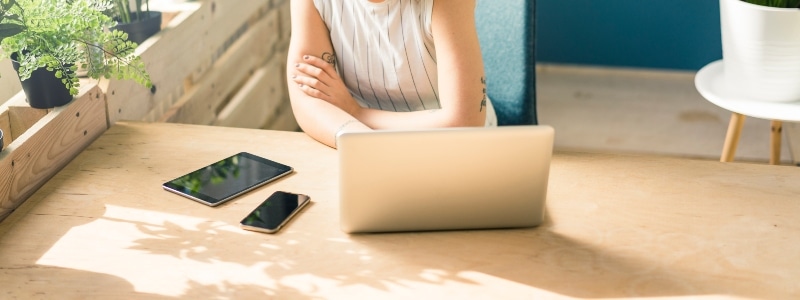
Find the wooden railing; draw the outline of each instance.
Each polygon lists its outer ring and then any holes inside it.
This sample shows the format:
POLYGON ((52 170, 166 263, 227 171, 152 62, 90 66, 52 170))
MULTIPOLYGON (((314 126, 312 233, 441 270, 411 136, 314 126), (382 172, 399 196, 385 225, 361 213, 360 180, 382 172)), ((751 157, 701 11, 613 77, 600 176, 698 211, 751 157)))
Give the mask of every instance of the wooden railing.
POLYGON ((141 44, 136 52, 143 58, 155 87, 149 90, 130 81, 106 80, 82 80, 80 92, 69 105, 47 110, 35 109, 28 106, 18 81, 7 60, 0 63, 0 128, 5 132, 4 149, 0 154, 0 221, 4 218, 115 122, 122 120, 183 123, 283 130, 299 130, 289 105, 284 66, 289 37, 289 0, 254 0, 220 1, 205 1, 186 3, 171 11, 164 11, 165 22, 162 31, 141 44))

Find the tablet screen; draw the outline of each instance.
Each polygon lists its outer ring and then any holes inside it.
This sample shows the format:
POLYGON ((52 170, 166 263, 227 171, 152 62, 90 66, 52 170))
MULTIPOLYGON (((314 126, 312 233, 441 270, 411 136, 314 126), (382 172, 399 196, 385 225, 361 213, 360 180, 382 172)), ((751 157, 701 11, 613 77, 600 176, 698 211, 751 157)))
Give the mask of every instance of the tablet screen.
POLYGON ((163 184, 163 188, 208 205, 215 206, 240 194, 292 172, 291 167, 245 152, 241 152, 175 179, 163 184))

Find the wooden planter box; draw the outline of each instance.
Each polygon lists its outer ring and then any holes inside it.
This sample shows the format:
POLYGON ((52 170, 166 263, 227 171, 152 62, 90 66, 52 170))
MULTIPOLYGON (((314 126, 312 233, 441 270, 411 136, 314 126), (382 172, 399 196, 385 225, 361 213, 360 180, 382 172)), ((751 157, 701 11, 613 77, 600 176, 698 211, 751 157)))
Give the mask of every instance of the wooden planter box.
POLYGON ((24 94, 20 93, 0 107, 0 127, 5 133, 8 145, 0 154, 0 221, 9 214, 108 128, 104 95, 95 83, 87 82, 82 85, 79 93, 70 104, 50 110, 46 110, 30 108, 25 101, 24 94))
POLYGON ((48 110, 35 109, 28 106, 9 61, 0 62, 0 119, 0 127, 5 133, 4 149, 0 154, 0 222, 41 186, 113 124, 121 119, 160 122, 172 122, 295 131, 299 129, 291 111, 286 90, 285 64, 289 38, 289 0, 207 1, 188 2, 170 11, 163 11, 165 19, 162 31, 141 44, 136 51, 144 60, 155 87, 149 90, 131 81, 105 80, 82 80, 80 94, 68 105, 48 110))

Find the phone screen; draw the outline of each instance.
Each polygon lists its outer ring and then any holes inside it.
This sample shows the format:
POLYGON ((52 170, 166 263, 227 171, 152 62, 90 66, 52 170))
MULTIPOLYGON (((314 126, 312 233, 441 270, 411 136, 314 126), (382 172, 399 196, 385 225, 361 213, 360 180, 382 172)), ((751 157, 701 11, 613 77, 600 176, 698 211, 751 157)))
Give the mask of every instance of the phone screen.
POLYGON ((288 174, 294 170, 290 167, 262 157, 245 152, 241 152, 211 164, 163 184, 166 189, 207 205, 215 206, 229 200, 238 195, 288 174))
POLYGON ((306 195, 278 191, 273 194, 257 207, 247 216, 241 222, 242 228, 250 230, 272 233, 278 231, 294 215, 303 207, 308 203, 310 198, 306 195))

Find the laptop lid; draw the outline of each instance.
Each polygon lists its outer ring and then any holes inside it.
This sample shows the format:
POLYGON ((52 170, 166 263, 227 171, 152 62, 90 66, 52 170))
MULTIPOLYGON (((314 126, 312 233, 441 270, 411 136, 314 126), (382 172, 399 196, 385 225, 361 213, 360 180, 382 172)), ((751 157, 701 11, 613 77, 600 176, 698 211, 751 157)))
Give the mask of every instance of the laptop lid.
POLYGON ((340 204, 340 228, 347 233, 528 227, 539 225, 543 220, 554 134, 552 126, 519 126, 452 128, 411 131, 381 131, 344 133, 338 137, 340 204))

